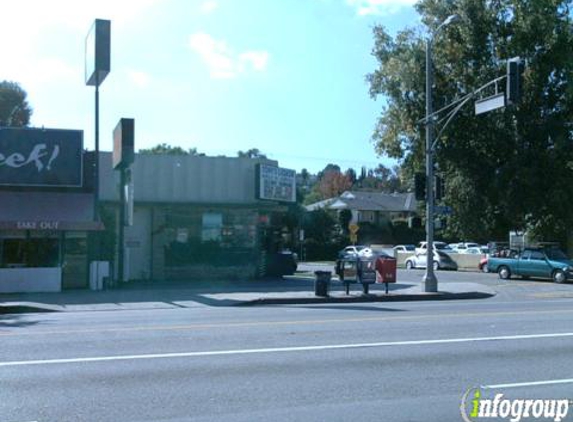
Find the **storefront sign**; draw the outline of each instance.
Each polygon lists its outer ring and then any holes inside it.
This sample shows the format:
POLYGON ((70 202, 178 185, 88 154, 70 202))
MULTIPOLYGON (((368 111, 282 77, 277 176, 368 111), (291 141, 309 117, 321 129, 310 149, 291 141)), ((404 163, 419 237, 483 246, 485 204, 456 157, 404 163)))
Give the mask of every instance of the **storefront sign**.
POLYGON ((271 200, 275 201, 292 202, 296 202, 296 171, 262 164, 261 164, 257 165, 257 199, 271 200))
POLYGON ((61 231, 95 231, 102 230, 105 228, 102 222, 88 221, 12 221, 0 221, 0 230, 40 230, 44 231, 48 230, 61 231))
POLYGON ((60 222, 58 221, 17 221, 16 224, 16 228, 20 230, 58 230, 60 222))
POLYGON ((82 176, 83 132, 75 130, 33 129, 19 128, 0 128, 0 185, 9 186, 78 187, 82 187, 82 176))

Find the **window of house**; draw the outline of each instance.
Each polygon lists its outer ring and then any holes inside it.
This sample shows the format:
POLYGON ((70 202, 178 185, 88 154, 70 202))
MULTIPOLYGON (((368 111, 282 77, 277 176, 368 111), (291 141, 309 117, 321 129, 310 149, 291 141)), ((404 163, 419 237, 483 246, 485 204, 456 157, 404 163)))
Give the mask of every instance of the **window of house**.
POLYGON ((202 241, 205 242, 210 241, 214 241, 219 242, 222 238, 223 216, 219 213, 204 213, 202 217, 202 241))

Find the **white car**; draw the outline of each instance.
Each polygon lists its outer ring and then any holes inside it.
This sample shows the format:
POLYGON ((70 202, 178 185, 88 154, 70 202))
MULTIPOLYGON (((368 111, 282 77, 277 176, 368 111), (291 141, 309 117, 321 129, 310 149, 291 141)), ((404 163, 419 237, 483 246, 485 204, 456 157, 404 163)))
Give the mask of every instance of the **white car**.
MULTIPOLYGON (((434 251, 439 250, 443 250, 447 252, 451 252, 451 250, 449 246, 444 242, 438 241, 434 241, 433 243, 433 247, 434 251)), ((415 250, 416 254, 420 254, 425 253, 427 246, 427 242, 423 241, 418 244, 418 245, 415 250)))
POLYGON ((352 245, 344 248, 343 250, 339 251, 339 258, 358 257, 356 256, 365 257, 372 257, 373 253, 372 249, 366 246, 362 245, 352 245))
POLYGON ((466 253, 467 249, 472 248, 478 248, 481 246, 477 243, 473 242, 459 242, 461 243, 454 244, 450 244, 449 246, 454 252, 459 253, 466 253))
POLYGON ((403 245, 397 245, 393 247, 393 250, 396 252, 414 252, 415 250, 415 245, 407 244, 403 245))
MULTIPOLYGON (((457 264, 452 259, 448 254, 442 251, 434 250, 433 265, 433 270, 457 270, 458 268, 457 264)), ((417 268, 426 268, 427 259, 427 255, 424 251, 423 253, 418 253, 406 259, 405 263, 406 269, 410 270, 417 268)))

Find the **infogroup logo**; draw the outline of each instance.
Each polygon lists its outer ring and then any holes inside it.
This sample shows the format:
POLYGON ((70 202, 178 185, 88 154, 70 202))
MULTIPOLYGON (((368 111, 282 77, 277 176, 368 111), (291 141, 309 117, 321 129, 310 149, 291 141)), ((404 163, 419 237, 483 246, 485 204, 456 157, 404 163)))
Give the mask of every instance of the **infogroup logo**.
POLYGON ((560 422, 566 417, 572 404, 572 400, 566 399, 509 399, 502 393, 491 394, 489 398, 485 398, 485 390, 473 387, 467 390, 462 397, 460 409, 462 417, 465 422, 474 422, 490 420, 494 419, 498 421, 508 420, 514 422, 536 420, 560 422))

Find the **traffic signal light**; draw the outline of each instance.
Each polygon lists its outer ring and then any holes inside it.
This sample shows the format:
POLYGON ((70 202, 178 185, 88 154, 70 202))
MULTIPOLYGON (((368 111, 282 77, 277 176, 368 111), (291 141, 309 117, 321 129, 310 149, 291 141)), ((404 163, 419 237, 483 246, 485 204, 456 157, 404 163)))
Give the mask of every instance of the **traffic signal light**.
POLYGON ((435 180, 435 198, 436 200, 440 200, 444 197, 445 193, 445 180, 441 177, 436 175, 435 180))
POLYGON ((426 177, 424 173, 415 173, 414 184, 415 198, 420 201, 425 200, 426 196, 426 177))
POLYGON ((515 57, 508 60, 507 65, 507 74, 506 97, 507 103, 508 105, 515 104, 519 103, 521 96, 521 92, 523 83, 523 79, 524 65, 522 61, 519 57, 515 57))

